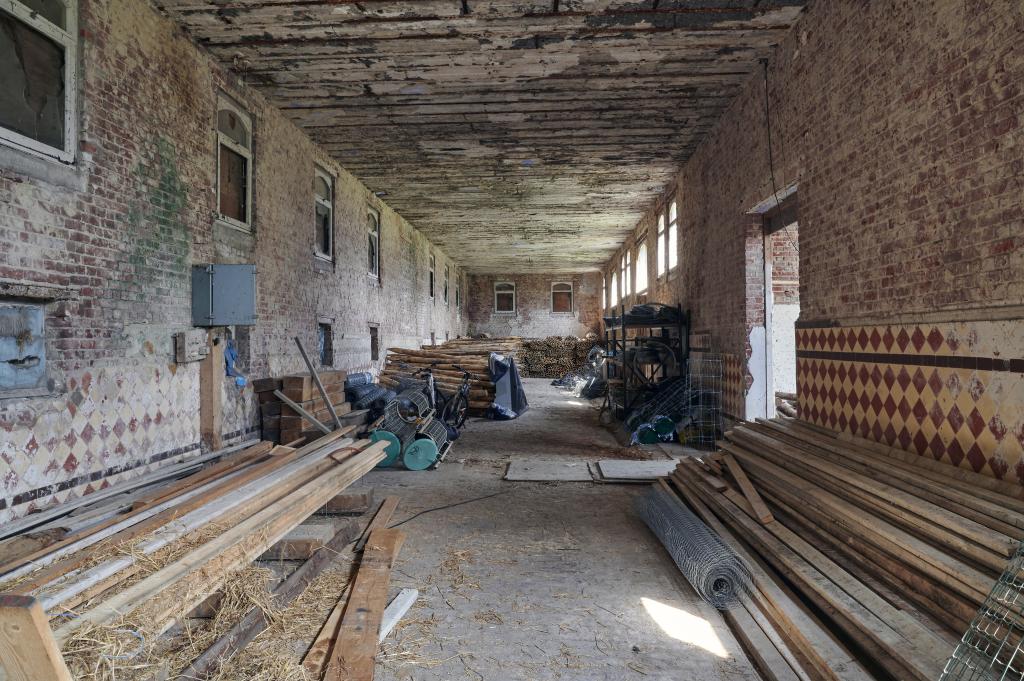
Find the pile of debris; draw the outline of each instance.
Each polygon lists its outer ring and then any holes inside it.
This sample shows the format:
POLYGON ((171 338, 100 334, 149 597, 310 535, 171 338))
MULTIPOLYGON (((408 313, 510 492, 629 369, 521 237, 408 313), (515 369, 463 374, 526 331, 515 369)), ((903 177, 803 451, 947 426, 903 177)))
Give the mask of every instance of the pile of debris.
MULTIPOLYGON (((1019 607, 992 609, 986 598, 1024 538, 1024 503, 1018 486, 789 418, 741 424, 728 432, 719 452, 704 459, 685 459, 670 477, 657 483, 680 504, 686 504, 743 560, 753 575, 753 586, 742 608, 726 613, 739 638, 773 678, 836 678, 834 670, 845 668, 844 679, 892 678, 928 681, 939 678, 959 636, 982 614, 987 631, 1006 631, 1010 620, 991 620, 1019 607)), ((1002 597, 1017 602, 1020 576, 1002 597)), ((997 655, 1002 648, 994 644, 989 651, 997 655)))
MULTIPOLYGON (((36 679, 70 679, 237 678, 216 675, 223 662, 237 655, 340 557, 361 532, 351 520, 303 556, 305 563, 275 587, 269 571, 252 564, 269 551, 285 550, 289 535, 316 512, 324 509, 383 459, 386 444, 353 439, 347 426, 297 449, 263 442, 216 452, 86 496, 6 525, 0 532, 0 578, 6 674, 13 681, 36 679), (214 624, 197 625, 202 617, 214 624)), ((397 500, 364 528, 365 556, 345 599, 339 588, 327 600, 357 603, 361 626, 354 627, 348 614, 313 625, 326 641, 307 671, 345 674, 353 665, 372 666, 377 647, 377 625, 383 613, 388 571, 402 540, 401 531, 384 529, 397 500)), ((294 679, 303 666, 297 658, 286 673, 276 667, 257 678, 294 679)), ((275 648, 259 654, 284 657, 286 652, 275 648)))
POLYGON ((579 338, 572 336, 554 336, 541 339, 522 340, 522 350, 518 355, 521 374, 526 377, 549 378, 562 378, 568 373, 580 370, 587 364, 589 353, 596 343, 596 339, 579 338))

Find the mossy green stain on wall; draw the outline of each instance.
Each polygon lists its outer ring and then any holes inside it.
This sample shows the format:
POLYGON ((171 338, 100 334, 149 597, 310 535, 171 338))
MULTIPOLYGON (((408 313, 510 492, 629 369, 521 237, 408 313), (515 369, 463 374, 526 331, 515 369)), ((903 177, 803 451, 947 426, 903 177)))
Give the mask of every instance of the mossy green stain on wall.
MULTIPOLYGON (((172 142, 159 135, 133 169, 134 178, 140 194, 131 206, 128 215, 131 237, 128 241, 127 261, 135 267, 135 274, 147 283, 153 283, 169 269, 184 275, 189 262, 190 234, 183 214, 188 201, 188 189, 178 169, 176 152, 172 142)), ((185 285, 185 279, 181 279, 179 285, 185 285)))

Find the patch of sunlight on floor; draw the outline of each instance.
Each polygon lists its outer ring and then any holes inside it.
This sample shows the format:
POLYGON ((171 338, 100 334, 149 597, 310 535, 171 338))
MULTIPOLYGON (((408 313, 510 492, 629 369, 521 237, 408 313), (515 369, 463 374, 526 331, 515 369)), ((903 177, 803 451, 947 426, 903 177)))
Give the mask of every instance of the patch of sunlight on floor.
POLYGON ((589 406, 581 402, 573 400, 566 400, 565 403, 575 406, 581 406, 579 407, 589 406))
POLYGON ((696 646, 721 658, 727 658, 728 654, 708 621, 677 608, 644 597, 640 600, 650 616, 666 635, 682 642, 696 646))

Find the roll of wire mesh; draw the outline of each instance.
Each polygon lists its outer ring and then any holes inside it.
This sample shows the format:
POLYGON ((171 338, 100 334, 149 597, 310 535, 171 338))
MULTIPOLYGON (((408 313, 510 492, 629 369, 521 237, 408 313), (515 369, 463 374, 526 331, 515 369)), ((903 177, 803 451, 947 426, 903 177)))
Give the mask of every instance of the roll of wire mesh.
POLYGON ((399 412, 399 404, 397 398, 388 403, 384 410, 383 420, 379 429, 391 432, 398 438, 401 443, 403 448, 414 439, 416 432, 416 427, 402 418, 399 412))
POLYGON ((444 423, 439 419, 433 419, 421 432, 420 437, 426 436, 430 438, 437 446, 440 451, 444 446, 448 441, 448 430, 444 423))
POLYGON ((751 590, 752 578, 748 567, 726 544, 695 515, 663 489, 655 486, 646 494, 636 498, 635 505, 637 512, 663 544, 680 570, 700 596, 717 609, 725 610, 740 606, 742 598, 751 590))

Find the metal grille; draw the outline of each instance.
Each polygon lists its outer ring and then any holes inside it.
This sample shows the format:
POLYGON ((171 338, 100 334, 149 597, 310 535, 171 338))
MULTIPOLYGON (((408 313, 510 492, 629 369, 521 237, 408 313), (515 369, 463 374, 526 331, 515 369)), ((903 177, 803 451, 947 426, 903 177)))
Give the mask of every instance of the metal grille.
POLYGON ((1024 681, 1024 594, 1024 542, 1022 542, 1005 570, 996 583, 947 663, 939 681, 956 680, 998 681, 1009 680, 1024 681))
POLYGON ((752 578, 746 564, 695 515, 659 487, 652 487, 649 492, 636 498, 635 506, 642 519, 658 537, 680 570, 701 597, 718 609, 729 609, 740 605, 740 599, 751 589, 752 578))
POLYGON ((681 441, 690 446, 702 449, 714 449, 722 429, 722 415, 721 411, 723 364, 720 355, 703 354, 693 355, 688 359, 687 382, 690 399, 688 415, 677 425, 681 441))

